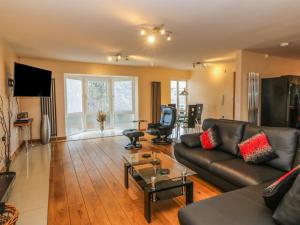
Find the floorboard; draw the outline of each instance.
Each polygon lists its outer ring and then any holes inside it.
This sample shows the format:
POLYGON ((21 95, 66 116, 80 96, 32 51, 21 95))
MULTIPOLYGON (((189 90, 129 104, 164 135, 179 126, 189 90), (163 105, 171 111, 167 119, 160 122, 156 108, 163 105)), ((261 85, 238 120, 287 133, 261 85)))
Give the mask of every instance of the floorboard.
MULTIPOLYGON (((59 224, 68 225, 144 225, 148 224, 144 218, 143 211, 143 193, 139 186, 130 178, 128 190, 123 186, 123 161, 122 154, 126 152, 123 146, 127 144, 127 139, 121 136, 113 137, 83 140, 53 143, 52 148, 48 216, 48 225, 55 225, 59 224)), ((154 204, 152 215, 152 224, 159 225, 178 225, 177 213, 179 208, 184 206, 184 197, 179 197, 174 199, 159 202, 154 204)), ((196 176, 191 177, 194 183, 194 200, 198 201, 221 194, 219 190, 196 176)), ((143 141, 143 150, 159 151, 172 156, 173 145, 163 146, 153 145, 150 141, 143 141)))

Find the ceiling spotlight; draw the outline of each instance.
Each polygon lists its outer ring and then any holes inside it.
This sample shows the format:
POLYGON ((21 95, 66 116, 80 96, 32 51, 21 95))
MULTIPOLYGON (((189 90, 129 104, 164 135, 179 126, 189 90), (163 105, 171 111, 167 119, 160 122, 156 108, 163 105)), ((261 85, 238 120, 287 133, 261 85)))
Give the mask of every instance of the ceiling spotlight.
POLYGON ((155 41, 155 36, 153 35, 149 35, 147 39, 148 43, 153 44, 155 41))
POLYGON ((171 41, 172 38, 171 37, 172 32, 166 29, 163 24, 162 24, 158 26, 154 25, 153 26, 151 25, 146 27, 142 27, 140 31, 140 33, 143 37, 144 35, 146 40, 149 44, 152 44, 156 42, 160 37, 158 36, 164 36, 165 40, 167 41, 171 41))
POLYGON ((140 32, 140 33, 142 36, 146 35, 146 32, 143 28, 140 32))
POLYGON ((195 63, 192 63, 193 68, 194 68, 199 65, 202 65, 203 68, 207 66, 207 63, 197 62, 193 62, 195 63))
POLYGON ((129 56, 127 55, 123 55, 120 53, 118 53, 107 57, 108 61, 110 62, 114 61, 119 62, 120 60, 124 60, 128 61, 129 60, 129 56))
POLYGON ((281 42, 280 45, 280 47, 285 47, 289 45, 289 42, 281 42))

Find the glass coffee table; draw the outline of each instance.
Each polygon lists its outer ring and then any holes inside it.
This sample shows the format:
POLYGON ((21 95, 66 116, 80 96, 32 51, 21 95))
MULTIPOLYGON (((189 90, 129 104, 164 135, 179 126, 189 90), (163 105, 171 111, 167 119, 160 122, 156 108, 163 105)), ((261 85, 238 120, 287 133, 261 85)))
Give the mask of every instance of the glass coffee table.
POLYGON ((163 153, 147 151, 149 152, 130 153, 122 155, 125 160, 124 165, 124 184, 127 189, 129 184, 128 180, 130 175, 144 191, 144 215, 149 224, 151 221, 151 204, 160 200, 168 199, 183 195, 186 197, 186 204, 189 204, 193 202, 193 182, 186 178, 189 176, 197 174, 196 173, 178 162, 167 155, 163 153))

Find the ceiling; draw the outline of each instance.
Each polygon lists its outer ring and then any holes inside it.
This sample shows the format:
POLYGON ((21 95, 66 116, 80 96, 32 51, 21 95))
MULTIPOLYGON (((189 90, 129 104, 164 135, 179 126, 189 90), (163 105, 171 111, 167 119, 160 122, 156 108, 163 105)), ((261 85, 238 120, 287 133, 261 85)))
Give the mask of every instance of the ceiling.
POLYGON ((117 63, 121 64, 151 66, 158 66, 185 69, 192 69, 192 62, 207 60, 224 56, 232 56, 232 52, 241 49, 248 49, 265 53, 300 58, 300 0, 247 0, 243 1, 233 0, 135 0, 30 0, 23 1, 12 0, 0 0, 0 37, 10 43, 18 55, 24 56, 99 63, 108 63, 107 56, 112 53, 120 52, 130 56, 131 60, 117 63), (148 45, 139 33, 139 27, 146 24, 165 24, 166 28, 173 32, 173 40, 169 43, 162 39, 152 46, 148 45), (291 45, 286 48, 278 48, 280 41, 291 41, 291 45))

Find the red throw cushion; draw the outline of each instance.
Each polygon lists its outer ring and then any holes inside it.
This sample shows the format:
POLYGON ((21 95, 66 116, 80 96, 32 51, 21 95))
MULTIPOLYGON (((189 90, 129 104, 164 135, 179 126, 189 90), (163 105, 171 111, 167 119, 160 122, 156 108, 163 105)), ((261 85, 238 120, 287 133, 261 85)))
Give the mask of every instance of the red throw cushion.
POLYGON ((220 139, 218 133, 217 127, 215 126, 213 126, 205 131, 200 135, 200 139, 202 148, 207 150, 211 150, 218 146, 220 143, 220 139))
POLYGON ((265 133, 261 132, 257 134, 244 141, 238 145, 240 150, 240 154, 241 154, 245 162, 249 163, 258 164, 267 161, 276 157, 277 156, 275 152, 272 148, 265 133))
POLYGON ((300 165, 299 165, 294 168, 279 178, 274 182, 266 188, 264 189, 263 194, 264 199, 267 206, 271 209, 275 210, 281 200, 291 187, 293 185, 294 181, 300 172, 300 165))

